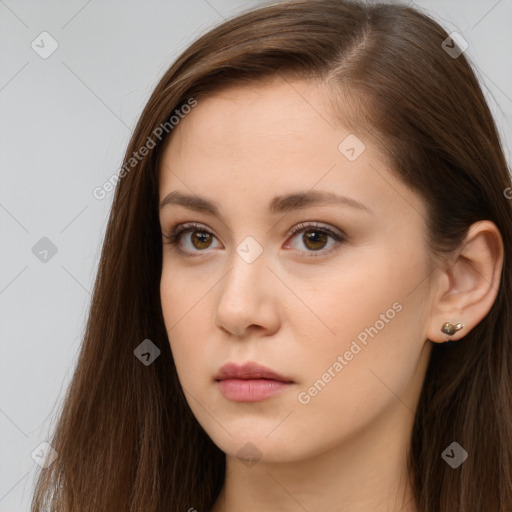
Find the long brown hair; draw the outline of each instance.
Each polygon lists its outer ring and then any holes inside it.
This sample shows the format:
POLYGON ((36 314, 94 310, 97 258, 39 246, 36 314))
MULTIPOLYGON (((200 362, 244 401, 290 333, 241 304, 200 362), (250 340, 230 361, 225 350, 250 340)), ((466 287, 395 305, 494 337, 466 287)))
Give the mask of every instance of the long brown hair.
POLYGON ((440 25, 418 10, 401 4, 368 4, 344 0, 301 0, 264 6, 234 17, 203 35, 179 56, 159 82, 144 109, 128 145, 111 210, 80 355, 50 443, 59 457, 38 475, 31 511, 156 511, 211 510, 225 477, 225 455, 211 440, 191 413, 179 382, 163 320, 159 291, 162 260, 162 244, 158 213, 158 176, 161 153, 173 130, 168 119, 176 112, 225 85, 249 83, 276 75, 289 78, 322 80, 333 87, 333 114, 368 140, 376 143, 389 158, 397 175, 426 201, 428 208, 428 233, 432 254, 443 255, 459 247, 472 223, 486 219, 493 221, 501 231, 505 252, 499 292, 490 312, 462 341, 434 345, 413 428, 409 465, 417 507, 422 512, 511 511, 512 505, 512 223, 511 181, 497 129, 474 72, 464 53, 455 58, 442 45, 448 34, 440 25), (455 440, 471 454, 461 466, 453 470, 440 455, 455 440), (147 338, 162 351, 153 364, 143 365, 133 352, 147 338), (129 160, 157 134, 164 133, 142 159, 129 160), (352 107, 349 114, 338 111, 336 98, 344 94, 352 107))

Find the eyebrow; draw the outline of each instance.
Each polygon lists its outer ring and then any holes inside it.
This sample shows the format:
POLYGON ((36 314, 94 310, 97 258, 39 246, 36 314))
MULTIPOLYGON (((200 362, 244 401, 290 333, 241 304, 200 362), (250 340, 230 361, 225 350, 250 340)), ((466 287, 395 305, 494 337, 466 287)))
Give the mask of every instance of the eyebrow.
MULTIPOLYGON (((274 215, 288 212, 292 210, 331 204, 335 204, 352 207, 369 213, 375 215, 373 211, 367 206, 357 200, 330 192, 322 191, 303 191, 274 197, 270 202, 268 208, 269 213, 274 215)), ((160 203, 160 210, 169 205, 179 205, 199 212, 211 214, 221 218, 220 209, 217 203, 211 201, 196 195, 190 195, 177 191, 173 191, 166 196, 160 203)))

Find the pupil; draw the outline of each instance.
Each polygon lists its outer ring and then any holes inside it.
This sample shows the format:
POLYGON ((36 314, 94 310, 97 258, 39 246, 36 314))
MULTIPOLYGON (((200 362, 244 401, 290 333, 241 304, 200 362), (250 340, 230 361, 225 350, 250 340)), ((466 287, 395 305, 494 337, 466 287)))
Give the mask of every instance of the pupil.
POLYGON ((209 233, 201 232, 195 232, 195 237, 199 244, 202 244, 207 243, 209 235, 207 234, 209 233))
MULTIPOLYGON (((318 244, 319 243, 323 246, 322 242, 325 242, 325 233, 313 231, 307 231, 309 232, 305 232, 306 240, 306 246, 308 246, 308 243, 318 244), (309 235, 306 234, 309 233, 309 235)), ((314 248, 318 249, 318 247, 314 245, 313 249, 314 248)))

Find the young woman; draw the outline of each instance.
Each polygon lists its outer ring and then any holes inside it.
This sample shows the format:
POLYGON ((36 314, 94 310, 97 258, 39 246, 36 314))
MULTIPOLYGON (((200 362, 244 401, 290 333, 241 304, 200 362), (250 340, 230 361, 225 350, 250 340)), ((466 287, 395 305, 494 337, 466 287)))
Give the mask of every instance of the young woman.
POLYGON ((80 358, 51 443, 58 456, 38 477, 32 511, 297 511, 503 512, 512 510, 512 184, 496 126, 474 74, 458 42, 430 18, 408 6, 332 0, 306 0, 267 5, 227 21, 193 43, 165 73, 145 107, 130 141, 118 179, 80 358))

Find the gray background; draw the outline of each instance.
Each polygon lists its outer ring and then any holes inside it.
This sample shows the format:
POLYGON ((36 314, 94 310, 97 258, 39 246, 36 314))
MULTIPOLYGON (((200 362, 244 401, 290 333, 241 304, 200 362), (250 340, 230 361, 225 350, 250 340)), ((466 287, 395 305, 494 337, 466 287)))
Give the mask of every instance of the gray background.
MULTIPOLYGON (((224 0, 154 1, 28 1, 0 0, 0 223, 2 231, 2 263, 0 267, 0 512, 28 511, 36 465, 30 454, 47 437, 74 369, 113 193, 99 201, 91 193, 119 169, 131 131, 152 89, 169 65, 197 36, 235 13, 263 3, 224 0), (59 43, 56 51, 44 60, 30 45, 45 30, 59 43), (36 257, 32 248, 45 236, 58 248, 56 254, 36 257)), ((466 52, 473 60, 505 142, 509 163, 512 126, 512 82, 510 55, 512 44, 512 0, 468 1, 419 1, 415 4, 428 10, 449 32, 457 31, 470 43, 466 52)))

